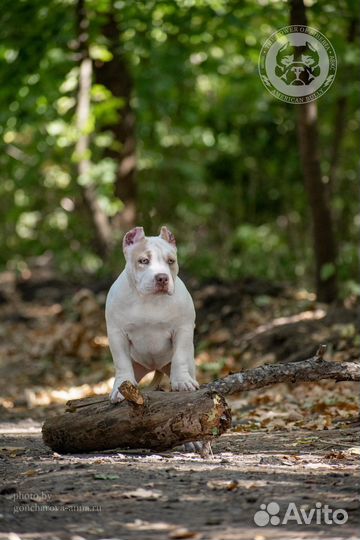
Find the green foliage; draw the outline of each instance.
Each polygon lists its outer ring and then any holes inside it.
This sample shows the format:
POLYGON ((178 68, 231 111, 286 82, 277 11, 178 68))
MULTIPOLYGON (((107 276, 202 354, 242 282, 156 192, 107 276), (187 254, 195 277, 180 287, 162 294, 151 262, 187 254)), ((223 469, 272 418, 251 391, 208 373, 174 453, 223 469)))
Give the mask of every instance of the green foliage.
MULTIPOLYGON (((134 84, 132 105, 137 115, 139 221, 152 234, 166 221, 176 232, 185 269, 199 276, 232 278, 249 274, 274 279, 307 280, 313 269, 308 203, 304 190, 297 143, 295 107, 276 100, 263 88, 256 69, 262 43, 275 30, 289 23, 288 5, 283 2, 219 0, 118 0, 86 1, 90 22, 90 54, 94 62, 108 62, 113 58, 103 31, 110 10, 114 10, 119 26, 119 44, 130 68, 134 84)), ((89 181, 96 189, 102 209, 110 218, 124 207, 113 192, 117 164, 107 151, 120 147, 108 127, 121 121, 124 101, 113 96, 108 88, 94 81, 91 93, 92 107, 87 129, 90 141, 91 174, 86 178, 77 177, 75 147, 78 136, 75 123, 78 77, 76 0, 4 0, 0 16, 0 72, 3 83, 0 88, 0 195, 1 243, 0 264, 22 267, 25 258, 51 251, 64 272, 101 271, 102 263, 94 248, 94 228, 82 200, 82 186, 89 181)), ((357 16, 357 5, 352 1, 329 2, 318 0, 308 10, 309 24, 326 34, 336 49, 339 67, 336 80, 330 91, 318 101, 324 182, 328 181, 333 149, 334 125, 339 98, 347 99, 346 120, 340 162, 332 199, 339 244, 339 276, 345 284, 355 279, 357 264, 355 241, 359 225, 357 202, 357 158, 356 135, 359 125, 359 107, 356 97, 357 46, 348 40, 350 21, 357 16)), ((326 277, 333 268, 324 268, 326 277)))

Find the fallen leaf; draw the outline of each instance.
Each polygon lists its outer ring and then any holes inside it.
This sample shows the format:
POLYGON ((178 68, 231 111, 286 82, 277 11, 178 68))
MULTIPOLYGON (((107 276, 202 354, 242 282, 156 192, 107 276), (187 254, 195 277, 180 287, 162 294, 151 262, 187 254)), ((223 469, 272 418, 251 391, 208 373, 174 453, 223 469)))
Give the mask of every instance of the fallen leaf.
POLYGON ((337 460, 341 460, 346 458, 345 453, 341 451, 336 452, 335 450, 324 455, 324 458, 327 459, 333 460, 333 459, 337 460))
POLYGON ((346 449, 345 452, 346 454, 355 455, 360 455, 360 446, 357 446, 346 449))
POLYGON ((239 484, 237 480, 229 480, 231 481, 225 480, 215 480, 207 482, 207 487, 213 490, 222 490, 233 491, 237 489, 239 484))
POLYGON ((299 439, 296 441, 295 445, 311 445, 315 443, 319 438, 320 437, 313 436, 315 437, 310 437, 299 439))
POLYGON ((178 539, 178 540, 182 539, 195 538, 199 538, 202 536, 198 533, 193 531, 191 531, 185 528, 179 528, 174 530, 169 534, 169 538, 174 539, 178 539))
POLYGON ((138 489, 123 494, 124 499, 125 498, 134 498, 144 500, 155 500, 159 499, 162 495, 162 491, 151 490, 147 490, 142 488, 138 488, 138 489))
POLYGON ((30 477, 36 476, 38 473, 38 471, 34 469, 31 469, 27 471, 24 474, 25 476, 30 477))

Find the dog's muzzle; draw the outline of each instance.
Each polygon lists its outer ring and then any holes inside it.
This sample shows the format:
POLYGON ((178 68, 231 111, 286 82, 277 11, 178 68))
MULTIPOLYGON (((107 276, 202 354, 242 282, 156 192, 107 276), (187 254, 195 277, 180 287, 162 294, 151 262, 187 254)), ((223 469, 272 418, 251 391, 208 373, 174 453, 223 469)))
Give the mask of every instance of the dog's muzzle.
POLYGON ((168 292, 169 278, 170 277, 166 274, 164 273, 160 273, 155 275, 155 281, 156 291, 159 292, 168 292))

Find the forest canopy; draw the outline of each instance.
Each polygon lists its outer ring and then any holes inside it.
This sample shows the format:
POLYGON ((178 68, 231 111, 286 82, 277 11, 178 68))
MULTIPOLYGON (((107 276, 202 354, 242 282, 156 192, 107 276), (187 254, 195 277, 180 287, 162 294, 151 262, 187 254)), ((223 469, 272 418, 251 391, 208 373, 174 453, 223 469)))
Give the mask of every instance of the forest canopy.
MULTIPOLYGON (((358 148, 359 108, 357 81, 359 50, 357 41, 358 5, 354 0, 327 1, 235 0, 3 0, 0 16, 0 197, 1 242, 0 267, 23 272, 34 257, 47 256, 64 275, 108 275, 122 269, 121 236, 134 225, 143 225, 148 234, 156 234, 165 222, 176 234, 183 270, 199 278, 234 279, 253 276, 314 287, 315 279, 325 282, 338 278, 340 294, 359 293, 357 282, 358 253, 356 240, 360 222, 358 203, 358 148), (264 88, 258 73, 258 61, 262 43, 277 29, 287 25, 300 5, 309 25, 323 32, 336 50, 338 65, 335 83, 316 103, 319 176, 325 211, 332 224, 334 245, 321 256, 321 242, 313 239, 323 209, 311 195, 311 180, 305 183, 298 128, 305 109, 276 99, 264 88)), ((330 301, 338 294, 333 287, 322 298, 330 301)))

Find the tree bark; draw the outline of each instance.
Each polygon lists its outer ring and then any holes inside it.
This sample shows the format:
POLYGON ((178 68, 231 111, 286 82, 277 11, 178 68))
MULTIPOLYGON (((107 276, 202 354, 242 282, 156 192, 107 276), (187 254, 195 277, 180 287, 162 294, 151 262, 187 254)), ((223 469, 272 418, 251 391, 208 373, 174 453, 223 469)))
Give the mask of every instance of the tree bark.
POLYGON ((360 363, 339 363, 324 361, 323 356, 326 347, 321 347, 314 357, 301 362, 275 365, 267 365, 231 375, 213 382, 196 392, 169 393, 156 391, 149 391, 142 393, 130 383, 123 383, 121 391, 127 400, 119 404, 110 404, 108 396, 99 396, 69 401, 65 414, 46 420, 43 429, 43 439, 46 445, 59 452, 85 452, 121 448, 146 448, 156 450, 165 450, 184 443, 199 440, 210 440, 226 431, 231 426, 231 413, 223 396, 263 387, 282 382, 294 383, 318 381, 322 379, 333 379, 339 381, 360 381, 360 363))
POLYGON ((145 448, 158 451, 169 449, 181 444, 199 439, 210 440, 224 432, 231 425, 231 414, 224 398, 215 392, 204 389, 197 392, 169 393, 157 391, 143 392, 144 404, 136 404, 130 399, 118 404, 111 404, 108 397, 91 398, 69 402, 67 412, 63 415, 47 419, 42 430, 44 443, 57 452, 66 453, 86 452, 122 448, 145 448))
MULTIPOLYGON (((86 11, 85 0, 78 0, 77 5, 78 33, 79 77, 76 116, 76 125, 79 135, 75 149, 75 154, 77 161, 78 176, 88 181, 90 176, 91 163, 89 158, 90 146, 89 135, 87 131, 90 115, 90 102, 93 66, 92 61, 89 55, 88 40, 88 20, 86 11)), ((111 224, 106 214, 99 203, 95 187, 89 181, 85 185, 81 184, 84 202, 89 211, 95 229, 97 240, 97 250, 100 256, 106 255, 110 250, 113 239, 111 224)))
POLYGON ((318 381, 324 379, 332 379, 338 381, 360 381, 360 364, 352 362, 337 363, 323 360, 323 355, 325 351, 325 347, 321 347, 314 357, 303 361, 282 364, 266 365, 239 373, 232 374, 224 378, 213 382, 208 385, 208 389, 221 393, 221 395, 232 395, 243 391, 250 390, 284 382, 290 383, 309 382, 318 381))
MULTIPOLYGON (((346 126, 348 101, 345 89, 345 93, 338 98, 336 105, 334 123, 333 141, 330 158, 329 183, 331 193, 335 192, 340 159, 341 157, 342 147, 346 126)), ((353 17, 350 21, 348 32, 347 41, 350 45, 354 42, 357 34, 359 20, 357 18, 353 17)))
POLYGON ((136 146, 135 115, 131 105, 131 100, 133 89, 133 81, 121 45, 121 33, 120 26, 115 17, 113 10, 111 10, 107 22, 103 28, 103 34, 107 41, 108 48, 112 55, 112 59, 107 62, 95 62, 95 73, 97 82, 105 86, 117 98, 121 98, 123 105, 119 113, 119 117, 116 123, 103 127, 113 132, 115 144, 107 151, 107 155, 115 160, 117 164, 116 172, 115 193, 124 204, 124 209, 115 219, 116 225, 125 231, 135 226, 136 216, 137 189, 136 176, 136 146))
MULTIPOLYGON (((298 105, 298 132, 300 152, 305 185, 309 200, 312 219, 314 252, 315 256, 315 272, 317 296, 319 301, 330 302, 337 299, 337 281, 336 266, 337 252, 335 235, 327 185, 323 183, 322 178, 318 130, 318 110, 316 101, 311 102, 298 105), (327 265, 331 265, 333 273, 327 276, 322 274, 327 265)), ((303 0, 290 0, 290 25, 307 26, 307 19, 305 6, 303 0)))

